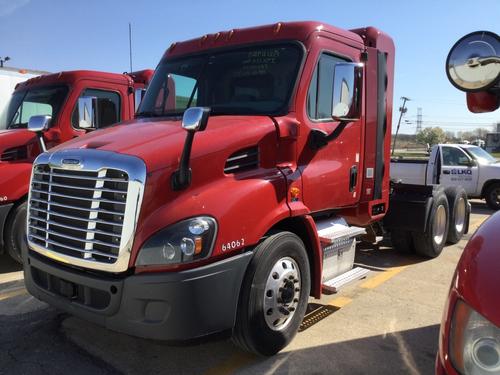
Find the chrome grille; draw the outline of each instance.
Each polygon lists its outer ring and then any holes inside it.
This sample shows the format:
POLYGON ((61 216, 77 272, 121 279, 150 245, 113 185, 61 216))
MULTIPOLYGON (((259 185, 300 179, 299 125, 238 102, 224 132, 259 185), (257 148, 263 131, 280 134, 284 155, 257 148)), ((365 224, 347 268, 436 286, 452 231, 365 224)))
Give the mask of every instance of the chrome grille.
MULTIPOLYGON (((57 153, 53 154, 48 163, 40 162, 38 158, 33 168, 30 191, 27 229, 30 248, 54 259, 85 267, 118 272, 126 270, 145 180, 130 179, 126 162, 121 169, 107 167, 105 160, 98 158, 111 153, 94 150, 78 150, 74 160, 78 161, 80 154, 86 161, 90 159, 90 165, 64 165, 64 151, 59 158, 57 153)), ((116 159, 111 164, 116 164, 116 159)), ((134 161, 139 160, 131 157, 134 161)))

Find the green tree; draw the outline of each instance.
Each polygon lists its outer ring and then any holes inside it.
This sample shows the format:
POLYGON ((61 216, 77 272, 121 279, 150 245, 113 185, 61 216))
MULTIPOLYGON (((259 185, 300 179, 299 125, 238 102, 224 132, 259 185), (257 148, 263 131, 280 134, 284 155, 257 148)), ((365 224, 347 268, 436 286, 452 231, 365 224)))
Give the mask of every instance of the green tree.
POLYGON ((417 143, 433 145, 440 143, 446 142, 446 135, 444 131, 439 127, 427 127, 417 134, 416 137, 417 143))

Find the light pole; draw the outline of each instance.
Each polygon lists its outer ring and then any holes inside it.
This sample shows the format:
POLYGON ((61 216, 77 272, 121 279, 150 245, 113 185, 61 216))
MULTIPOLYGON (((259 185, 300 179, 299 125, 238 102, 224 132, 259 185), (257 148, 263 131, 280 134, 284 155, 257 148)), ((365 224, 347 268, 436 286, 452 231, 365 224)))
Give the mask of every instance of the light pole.
POLYGON ((393 142, 392 151, 391 156, 395 155, 394 154, 396 143, 397 138, 400 126, 401 121, 403 114, 407 112, 406 103, 406 102, 412 100, 409 98, 404 96, 400 98, 403 100, 403 104, 402 105, 399 109, 400 113, 400 117, 399 118, 395 136, 393 142))
POLYGON ((4 66, 4 62, 6 62, 10 60, 10 58, 11 57, 7 56, 3 58, 0 57, 0 67, 3 68, 4 66))

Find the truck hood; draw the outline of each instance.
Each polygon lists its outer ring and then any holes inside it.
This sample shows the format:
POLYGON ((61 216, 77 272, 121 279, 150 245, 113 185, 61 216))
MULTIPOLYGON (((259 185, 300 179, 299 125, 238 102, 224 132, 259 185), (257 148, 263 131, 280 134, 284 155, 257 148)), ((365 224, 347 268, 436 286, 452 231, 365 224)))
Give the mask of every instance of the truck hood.
MULTIPOLYGON (((186 132, 181 127, 181 119, 166 120, 162 119, 143 119, 131 121, 77 138, 49 151, 57 151, 63 149, 82 149, 86 148, 121 153, 135 156, 143 160, 146 164, 148 173, 178 164, 180 159, 186 136, 186 132)), ((229 144, 234 146, 239 144, 243 147, 253 146, 253 144, 245 144, 246 139, 253 141, 261 135, 267 134, 271 131, 275 131, 274 121, 268 116, 213 116, 209 120, 206 130, 195 135, 192 149, 191 160, 227 149, 229 144)))
POLYGON ((500 300, 498 297, 498 287, 500 284, 500 253, 498 244, 500 243, 500 213, 499 211, 482 224, 467 244, 461 259, 457 267, 457 282, 456 286, 457 290, 462 297, 469 305, 495 325, 500 327, 500 300))
POLYGON ((6 150, 19 146, 23 146, 36 141, 36 135, 32 132, 25 129, 11 129, 7 130, 0 130, 0 155, 6 150))

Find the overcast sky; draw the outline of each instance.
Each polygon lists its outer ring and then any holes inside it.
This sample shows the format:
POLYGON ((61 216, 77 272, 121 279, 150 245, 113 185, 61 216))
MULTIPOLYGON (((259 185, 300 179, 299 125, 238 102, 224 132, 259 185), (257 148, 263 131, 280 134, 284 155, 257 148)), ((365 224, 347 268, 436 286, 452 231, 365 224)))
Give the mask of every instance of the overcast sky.
POLYGON ((500 33, 500 0, 434 0, 404 1, 398 0, 314 1, 276 0, 218 1, 188 0, 172 2, 168 1, 132 1, 90 0, 80 1, 54 0, 0 0, 0 57, 11 56, 6 66, 51 71, 86 69, 120 72, 129 70, 128 47, 128 21, 133 23, 133 70, 156 66, 165 50, 171 43, 222 30, 292 20, 316 20, 344 28, 356 28, 370 25, 380 28, 393 37, 396 45, 395 118, 403 95, 411 98, 405 118, 410 124, 403 120, 402 133, 414 133, 418 106, 422 108, 424 126, 440 126, 447 130, 468 130, 500 121, 500 111, 478 115, 469 114, 465 106, 465 95, 452 87, 447 80, 444 68, 445 60, 450 48, 461 36, 476 30, 489 30, 500 33))

